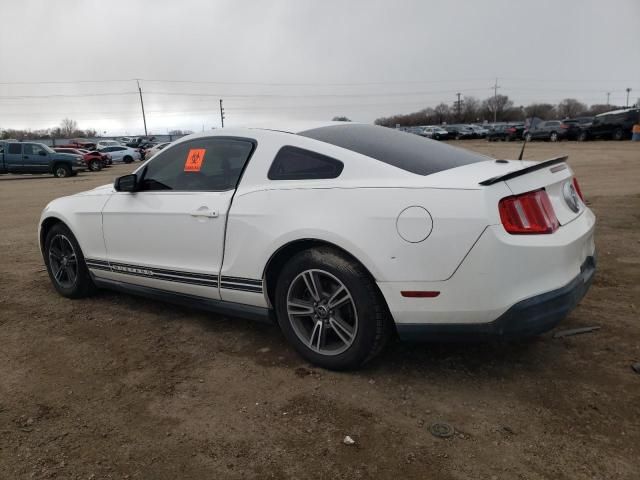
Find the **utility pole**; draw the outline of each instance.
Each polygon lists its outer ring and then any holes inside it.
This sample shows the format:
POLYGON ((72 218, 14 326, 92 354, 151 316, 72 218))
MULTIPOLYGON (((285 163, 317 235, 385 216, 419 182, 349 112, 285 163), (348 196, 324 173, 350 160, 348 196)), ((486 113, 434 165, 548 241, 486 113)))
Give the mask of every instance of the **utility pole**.
POLYGON ((219 100, 220 108, 221 126, 223 129, 224 127, 224 120, 225 116, 224 115, 223 100, 221 99, 219 100))
POLYGON ((139 80, 136 80, 139 92, 140 99, 142 112, 143 120, 144 125, 145 137, 148 136, 147 132, 146 119, 142 94, 141 88, 139 82, 139 80))
POLYGON ((456 92, 457 98, 457 117, 458 121, 460 121, 461 113, 461 94, 459 91, 457 94, 456 92))
POLYGON ((626 101, 626 107, 630 106, 629 105, 629 95, 632 89, 628 87, 627 89, 626 87, 626 94, 627 92, 626 101))
POLYGON ((494 123, 498 122, 497 121, 497 92, 498 88, 500 88, 498 84, 498 79, 496 78, 494 86, 494 123))
POLYGON ((606 105, 609 106, 610 104, 610 92, 608 92, 606 93, 607 97, 607 101, 606 105))

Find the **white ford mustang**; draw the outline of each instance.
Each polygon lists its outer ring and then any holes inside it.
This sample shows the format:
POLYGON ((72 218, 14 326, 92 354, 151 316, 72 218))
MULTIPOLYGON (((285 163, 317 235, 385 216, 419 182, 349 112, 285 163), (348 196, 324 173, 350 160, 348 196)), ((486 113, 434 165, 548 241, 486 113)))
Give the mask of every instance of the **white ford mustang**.
POLYGON ((188 136, 164 149, 134 172, 116 179, 114 184, 52 201, 43 211, 39 227, 40 246, 53 285, 60 294, 74 299, 88 295, 96 288, 111 288, 214 310, 231 315, 276 320, 287 338, 305 359, 326 368, 355 368, 376 355, 395 330, 405 340, 427 340, 448 337, 531 336, 551 329, 572 310, 587 291, 595 271, 594 214, 584 205, 578 185, 564 157, 543 162, 498 160, 392 129, 344 122, 295 129, 227 129, 188 136))

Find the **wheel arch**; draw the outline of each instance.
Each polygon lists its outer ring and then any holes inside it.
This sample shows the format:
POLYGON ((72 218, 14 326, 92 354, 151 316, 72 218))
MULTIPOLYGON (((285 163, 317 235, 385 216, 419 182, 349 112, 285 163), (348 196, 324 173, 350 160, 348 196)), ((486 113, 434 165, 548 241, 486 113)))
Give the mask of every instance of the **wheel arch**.
MULTIPOLYGON (((300 238, 289 242, 281 246, 273 252, 265 265, 262 276, 265 288, 265 296, 270 306, 274 306, 274 298, 277 279, 280 272, 290 258, 298 253, 312 248, 325 247, 333 248, 360 265, 375 282, 376 278, 369 267, 354 254, 342 247, 332 242, 326 240, 315 238, 300 238)), ((380 293, 383 299, 385 297, 380 293)))
POLYGON ((66 222, 60 218, 56 216, 48 216, 42 220, 39 226, 39 243, 40 249, 43 254, 46 237, 48 233, 55 225, 60 223, 70 228, 66 222))

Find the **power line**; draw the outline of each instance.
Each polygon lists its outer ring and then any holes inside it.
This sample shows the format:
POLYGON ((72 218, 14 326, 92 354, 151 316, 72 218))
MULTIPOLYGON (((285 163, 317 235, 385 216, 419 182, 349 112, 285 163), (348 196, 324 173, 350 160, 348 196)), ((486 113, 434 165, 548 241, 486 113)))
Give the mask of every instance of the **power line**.
POLYGON ((37 95, 6 95, 0 96, 0 99, 18 99, 39 98, 37 99, 46 98, 66 98, 89 97, 118 96, 121 95, 135 95, 139 93, 136 90, 131 92, 116 92, 102 93, 80 94, 59 94, 37 95))
MULTIPOLYGON (((411 80, 359 81, 347 82, 250 82, 203 80, 161 79, 150 79, 136 78, 91 80, 87 79, 73 80, 22 81, 1 81, 0 85, 57 85, 90 84, 124 83, 138 80, 147 82, 204 85, 239 85, 262 86, 355 86, 378 85, 405 84, 450 83, 477 82, 483 82, 490 79, 489 77, 475 77, 462 79, 433 79, 411 80)), ((605 84, 634 82, 638 79, 587 79, 583 78, 567 79, 528 77, 502 77, 505 81, 514 82, 530 81, 535 82, 564 83, 600 83, 605 84)))

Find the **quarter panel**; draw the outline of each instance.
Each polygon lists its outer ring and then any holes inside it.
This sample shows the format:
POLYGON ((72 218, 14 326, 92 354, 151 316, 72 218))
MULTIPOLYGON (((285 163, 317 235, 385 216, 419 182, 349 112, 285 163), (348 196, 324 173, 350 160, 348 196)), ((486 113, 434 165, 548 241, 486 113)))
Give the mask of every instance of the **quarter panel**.
MULTIPOLYGON (((290 189, 260 190, 236 196, 229 216, 226 246, 222 274, 253 278, 262 278, 265 265, 272 254, 287 243, 302 239, 317 239, 333 243, 356 257, 378 281, 435 281, 449 278, 495 214, 489 214, 486 190, 464 190, 385 188, 316 188, 290 189), (396 220, 401 211, 412 205, 424 206, 433 217, 433 231, 427 239, 419 243, 409 243, 400 237, 396 229, 396 220)), ((496 197, 505 193, 502 186, 491 190, 496 197)))

